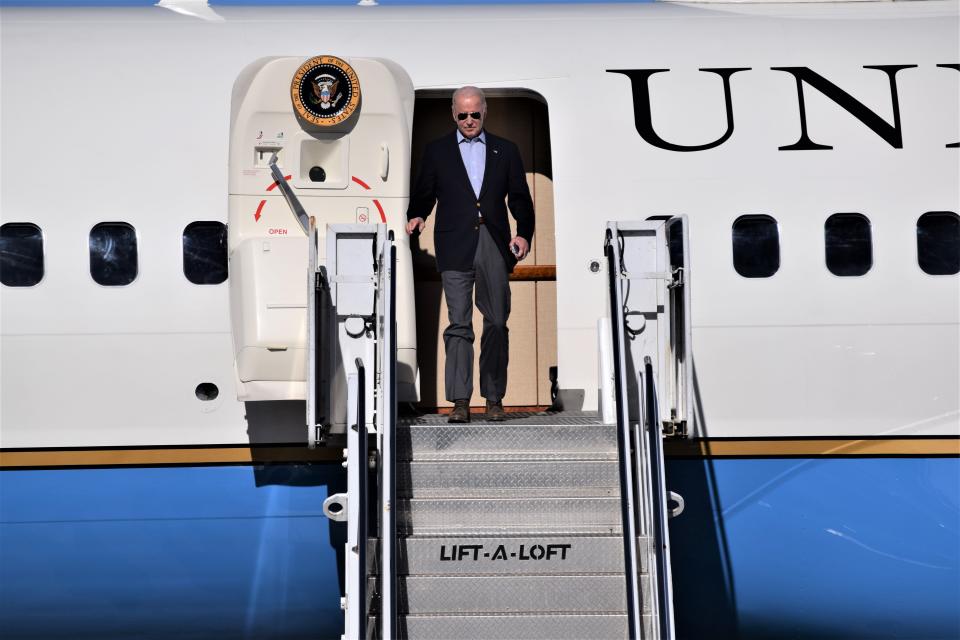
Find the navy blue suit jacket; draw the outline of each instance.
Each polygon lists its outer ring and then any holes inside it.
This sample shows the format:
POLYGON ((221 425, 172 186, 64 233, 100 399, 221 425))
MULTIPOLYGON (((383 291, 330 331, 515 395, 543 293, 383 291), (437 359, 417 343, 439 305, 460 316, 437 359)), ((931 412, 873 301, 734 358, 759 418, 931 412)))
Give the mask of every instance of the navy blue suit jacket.
POLYGON ((508 247, 511 237, 506 205, 517 222, 517 234, 531 243, 535 226, 533 205, 518 148, 514 143, 486 132, 486 162, 479 198, 474 193, 458 147, 456 130, 426 145, 420 172, 411 194, 407 215, 408 220, 419 217, 427 220, 436 202, 435 242, 438 271, 472 269, 479 235, 478 211, 482 216, 510 271, 517 262, 508 247))

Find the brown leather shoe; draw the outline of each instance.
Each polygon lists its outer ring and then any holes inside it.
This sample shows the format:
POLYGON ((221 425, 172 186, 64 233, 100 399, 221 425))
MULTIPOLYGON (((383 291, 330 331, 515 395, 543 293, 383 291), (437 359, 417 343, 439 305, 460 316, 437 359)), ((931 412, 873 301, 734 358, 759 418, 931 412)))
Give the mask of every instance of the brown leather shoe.
POLYGON ((499 422, 505 420, 505 413, 501 401, 492 401, 488 400, 486 403, 486 415, 485 417, 487 421, 499 422))
POLYGON ((448 423, 466 423, 470 422, 469 398, 463 400, 455 400, 455 405, 448 417, 448 423))

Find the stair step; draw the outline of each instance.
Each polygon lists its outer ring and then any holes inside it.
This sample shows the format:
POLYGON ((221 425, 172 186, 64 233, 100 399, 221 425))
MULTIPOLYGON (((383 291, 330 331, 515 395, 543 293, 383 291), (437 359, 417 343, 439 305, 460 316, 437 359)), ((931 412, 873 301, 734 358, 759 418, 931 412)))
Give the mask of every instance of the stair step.
POLYGON ((531 424, 489 423, 458 425, 434 424, 411 424, 397 426, 397 454, 399 460, 458 460, 507 459, 561 459, 565 457, 584 459, 617 460, 616 433, 614 425, 602 425, 595 421, 586 423, 582 420, 568 424, 531 424))
MULTIPOLYGON (((616 426, 602 424, 596 414, 539 414, 498 423, 447 424, 444 416, 423 416, 400 421, 397 432, 397 496, 399 636, 411 640, 489 638, 516 640, 628 637, 616 426)), ((647 572, 648 540, 640 537, 638 553, 644 638, 653 636, 653 577, 647 572)))
POLYGON ((402 538, 399 542, 398 570, 402 574, 428 574, 432 575, 475 574, 516 575, 533 573, 542 574, 613 573, 623 572, 623 538, 619 536, 575 536, 499 537, 424 537, 402 538))
MULTIPOLYGON (((628 635, 626 614, 548 614, 544 615, 482 615, 448 616, 413 615, 405 617, 400 624, 406 638, 420 640, 450 640, 455 638, 459 640, 582 640, 586 638, 601 640, 625 639, 628 635)), ((652 634, 646 631, 652 629, 650 616, 643 616, 644 638, 649 638, 652 634)))
POLYGON ((617 534, 621 532, 620 511, 620 499, 615 497, 595 497, 591 498, 536 498, 520 499, 502 498, 484 499, 478 498, 456 499, 399 499, 397 506, 398 531, 402 535, 483 535, 514 534, 518 535, 617 534))
POLYGON ((452 614, 477 613, 541 613, 554 612, 577 613, 626 613, 625 579, 622 573, 599 575, 500 576, 406 576, 399 580, 399 608, 402 613, 413 614, 447 613, 452 614))
POLYGON ((598 497, 619 495, 619 479, 618 466, 615 461, 554 460, 550 461, 500 461, 466 462, 432 461, 400 463, 397 470, 397 496, 405 498, 456 497, 504 497, 525 498, 534 495, 538 497, 598 497))

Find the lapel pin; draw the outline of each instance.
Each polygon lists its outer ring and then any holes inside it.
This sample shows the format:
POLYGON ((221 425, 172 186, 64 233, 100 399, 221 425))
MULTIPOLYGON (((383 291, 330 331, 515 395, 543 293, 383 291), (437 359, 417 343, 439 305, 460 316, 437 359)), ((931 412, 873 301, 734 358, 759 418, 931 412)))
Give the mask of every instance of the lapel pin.
POLYGON ((493 149, 493 153, 496 154, 500 153, 499 152, 499 149, 493 149))

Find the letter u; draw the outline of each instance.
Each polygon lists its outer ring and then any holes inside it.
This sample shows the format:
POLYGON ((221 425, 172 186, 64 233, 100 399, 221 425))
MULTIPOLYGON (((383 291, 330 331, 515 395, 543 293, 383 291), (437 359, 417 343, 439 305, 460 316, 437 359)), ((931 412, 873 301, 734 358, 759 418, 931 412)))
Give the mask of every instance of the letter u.
POLYGON ((751 68, 703 68, 699 70, 720 75, 723 85, 726 113, 727 127, 722 136, 711 142, 700 145, 679 145, 668 142, 659 136, 653 129, 649 85, 649 79, 653 74, 670 71, 667 69, 606 70, 610 72, 626 75, 631 81, 636 129, 643 139, 652 145, 662 149, 681 152, 687 152, 707 150, 721 145, 732 135, 734 128, 730 82, 730 77, 734 74, 751 68))

